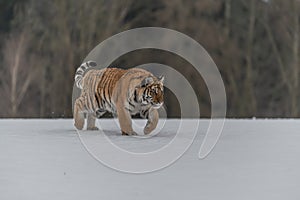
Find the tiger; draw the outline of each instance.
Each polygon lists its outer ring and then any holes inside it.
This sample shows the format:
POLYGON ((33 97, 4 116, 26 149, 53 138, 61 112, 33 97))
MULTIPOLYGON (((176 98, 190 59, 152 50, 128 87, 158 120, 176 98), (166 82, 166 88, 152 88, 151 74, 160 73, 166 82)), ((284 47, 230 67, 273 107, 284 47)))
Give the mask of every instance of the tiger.
POLYGON ((139 114, 143 118, 147 119, 147 122, 144 128, 144 134, 147 135, 151 133, 156 127, 158 123, 159 117, 158 109, 161 108, 164 102, 164 76, 156 77, 148 71, 140 68, 133 68, 127 69, 114 68, 96 69, 97 63, 94 61, 86 61, 76 70, 75 77, 75 86, 82 90, 80 96, 75 100, 73 113, 74 115, 74 126, 79 130, 83 129, 85 121, 85 116, 87 116, 87 130, 99 130, 95 125, 95 120, 107 112, 111 113, 118 118, 122 135, 138 135, 133 129, 131 116, 139 114))

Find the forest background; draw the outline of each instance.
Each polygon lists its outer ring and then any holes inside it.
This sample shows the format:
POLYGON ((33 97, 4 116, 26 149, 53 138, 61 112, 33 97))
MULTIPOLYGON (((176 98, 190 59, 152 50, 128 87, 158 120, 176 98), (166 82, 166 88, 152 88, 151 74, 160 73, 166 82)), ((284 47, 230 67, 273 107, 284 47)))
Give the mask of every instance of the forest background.
MULTIPOLYGON (((96 45, 113 35, 133 28, 149 26, 170 28, 182 32, 199 42, 212 57, 219 69, 225 85, 227 97, 227 117, 300 117, 300 72, 299 51, 300 1, 296 0, 144 0, 51 0, 0 0, 0 92, 1 96, 0 107, 0 117, 14 117, 59 118, 72 117, 72 92, 75 70, 82 62, 86 56, 96 45)), ((154 62, 169 65, 181 72, 191 84, 197 95, 201 112, 201 117, 209 117, 211 104, 207 88, 201 76, 197 74, 186 60, 170 53, 158 50, 145 49, 128 53, 114 61, 112 65, 124 68, 129 68, 145 63, 154 62)), ((165 101, 168 117, 180 117, 178 101, 172 92, 166 90, 165 101)))

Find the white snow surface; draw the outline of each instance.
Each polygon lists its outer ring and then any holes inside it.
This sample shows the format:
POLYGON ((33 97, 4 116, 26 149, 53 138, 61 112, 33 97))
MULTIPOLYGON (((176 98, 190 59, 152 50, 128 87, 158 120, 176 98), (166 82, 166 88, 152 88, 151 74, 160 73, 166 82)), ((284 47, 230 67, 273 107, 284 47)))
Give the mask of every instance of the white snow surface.
MULTIPOLYGON (((284 199, 295 200, 300 200, 300 120, 226 120, 221 137, 213 151, 203 160, 198 160, 198 152, 210 120, 200 120, 199 130, 194 142, 186 153, 172 165, 156 172, 141 174, 130 174, 117 171, 105 166, 91 156, 82 144, 74 127, 72 119, 1 119, 0 124, 0 200, 84 200, 108 200, 112 199, 133 200, 155 200, 166 199, 179 200, 183 199, 194 200, 249 200, 280 200, 284 199)), ((121 136, 118 128, 112 119, 101 119, 111 141, 121 147, 133 152, 145 152, 157 149, 168 143, 175 136, 178 125, 178 120, 168 119, 168 125, 157 135, 147 139, 140 140, 131 137, 121 136)), ((92 137, 97 132, 87 131, 87 136, 92 137)))

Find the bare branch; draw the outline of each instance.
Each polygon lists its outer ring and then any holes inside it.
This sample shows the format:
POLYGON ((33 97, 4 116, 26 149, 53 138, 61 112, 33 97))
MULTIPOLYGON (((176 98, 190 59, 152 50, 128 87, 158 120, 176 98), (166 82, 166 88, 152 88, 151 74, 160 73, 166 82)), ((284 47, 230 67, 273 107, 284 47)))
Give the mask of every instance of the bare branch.
POLYGON ((278 48, 273 35, 270 27, 268 23, 262 21, 263 24, 267 32, 269 40, 270 40, 272 48, 275 54, 275 56, 279 65, 280 71, 283 78, 283 80, 287 87, 290 93, 291 91, 292 93, 292 85, 289 80, 286 72, 285 69, 284 65, 283 60, 280 53, 279 52, 278 48))

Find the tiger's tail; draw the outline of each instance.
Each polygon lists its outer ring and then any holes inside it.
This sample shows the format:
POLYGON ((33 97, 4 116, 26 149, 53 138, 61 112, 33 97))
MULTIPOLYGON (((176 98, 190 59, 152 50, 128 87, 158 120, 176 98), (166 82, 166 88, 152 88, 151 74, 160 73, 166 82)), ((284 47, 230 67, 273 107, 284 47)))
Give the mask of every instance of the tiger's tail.
POLYGON ((82 63, 80 67, 77 68, 75 75, 75 83, 78 88, 82 89, 82 81, 84 74, 88 68, 92 67, 96 67, 97 65, 98 64, 94 61, 89 61, 82 63))

